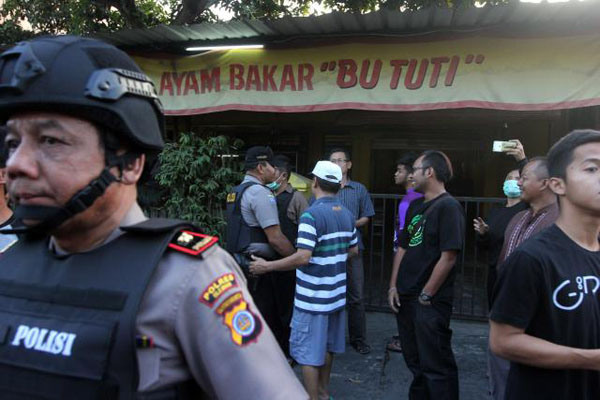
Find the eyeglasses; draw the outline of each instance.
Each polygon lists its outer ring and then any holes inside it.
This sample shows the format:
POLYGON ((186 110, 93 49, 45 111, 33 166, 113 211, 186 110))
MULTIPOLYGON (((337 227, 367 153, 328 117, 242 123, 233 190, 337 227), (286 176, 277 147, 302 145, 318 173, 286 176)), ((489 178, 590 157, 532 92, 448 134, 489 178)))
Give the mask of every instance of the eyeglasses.
POLYGON ((342 159, 330 159, 330 162, 338 164, 343 163, 345 163, 349 161, 350 160, 342 159))

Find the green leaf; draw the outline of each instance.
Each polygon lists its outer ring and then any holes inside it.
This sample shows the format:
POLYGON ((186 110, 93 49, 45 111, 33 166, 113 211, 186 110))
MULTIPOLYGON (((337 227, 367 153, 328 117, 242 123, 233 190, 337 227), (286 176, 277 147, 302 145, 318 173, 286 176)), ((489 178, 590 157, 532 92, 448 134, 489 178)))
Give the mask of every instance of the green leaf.
MULTIPOLYGON (((149 212, 167 217, 190 220, 200 226, 205 233, 216 235, 224 238, 226 224, 225 217, 225 201, 227 193, 243 179, 241 159, 229 157, 225 167, 221 155, 237 154, 243 145, 242 141, 238 139, 232 140, 225 136, 208 135, 189 132, 180 134, 176 143, 168 143, 159 155, 160 167, 154 178, 158 185, 162 200, 153 205, 149 212)), ((142 187, 141 192, 147 189, 142 187)))

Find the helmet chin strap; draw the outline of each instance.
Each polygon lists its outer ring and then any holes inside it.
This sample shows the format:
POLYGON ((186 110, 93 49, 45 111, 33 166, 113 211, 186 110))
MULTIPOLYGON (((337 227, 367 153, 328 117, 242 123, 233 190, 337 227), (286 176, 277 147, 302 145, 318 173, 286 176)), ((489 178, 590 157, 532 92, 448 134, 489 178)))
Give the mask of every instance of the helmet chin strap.
POLYGON ((110 166, 106 166, 99 176, 78 192, 62 207, 33 205, 17 205, 14 214, 17 226, 11 229, 6 229, 0 230, 1 234, 23 234, 36 237, 45 236, 58 227, 68 219, 90 207, 94 201, 103 195, 110 184, 120 180, 109 171, 110 166), (24 220, 36 220, 41 222, 30 226, 24 224, 24 220))

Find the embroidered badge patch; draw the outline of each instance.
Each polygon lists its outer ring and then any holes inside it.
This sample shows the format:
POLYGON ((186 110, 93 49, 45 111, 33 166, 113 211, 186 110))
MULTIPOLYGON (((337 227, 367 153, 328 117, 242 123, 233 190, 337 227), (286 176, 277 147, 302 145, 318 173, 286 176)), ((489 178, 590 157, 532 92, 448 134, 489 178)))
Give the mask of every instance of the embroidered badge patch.
POLYGON ((227 273, 220 276, 210 283, 208 287, 203 291, 199 299, 203 303, 210 307, 227 291, 233 287, 237 287, 237 282, 233 273, 227 273))
POLYGON ((218 242, 218 237, 206 235, 190 231, 181 231, 172 241, 169 245, 170 248, 192 255, 198 255, 200 254, 218 242))
POLYGON ((236 193, 228 193, 226 200, 227 203, 232 203, 236 201, 236 193))
POLYGON ((223 317, 223 323, 230 329, 232 341, 239 346, 244 346, 256 340, 262 330, 262 324, 259 317, 252 313, 247 302, 245 301, 241 292, 237 292, 228 298, 217 308, 216 312, 223 317))

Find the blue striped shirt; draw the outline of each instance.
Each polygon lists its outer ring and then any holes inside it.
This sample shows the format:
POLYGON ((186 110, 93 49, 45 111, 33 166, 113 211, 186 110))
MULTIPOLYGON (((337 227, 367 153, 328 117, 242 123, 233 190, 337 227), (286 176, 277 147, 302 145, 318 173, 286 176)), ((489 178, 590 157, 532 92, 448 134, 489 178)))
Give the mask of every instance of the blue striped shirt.
POLYGON ((346 302, 346 262, 349 248, 358 244, 357 232, 354 226, 355 220, 349 211, 343 207, 336 197, 324 197, 315 201, 302 215, 299 222, 297 248, 313 251, 308 265, 296 269, 296 280, 295 307, 307 312, 322 314, 334 312, 343 308, 346 302))
MULTIPOLYGON (((337 194, 337 197, 343 206, 347 208, 352 214, 355 220, 365 217, 371 217, 375 215, 374 207, 369 193, 366 187, 362 184, 356 181, 348 180, 345 186, 340 189, 337 194)), ((357 231, 360 251, 364 249, 361 232, 357 231)), ((311 197, 309 204, 313 203, 315 197, 311 197)))

